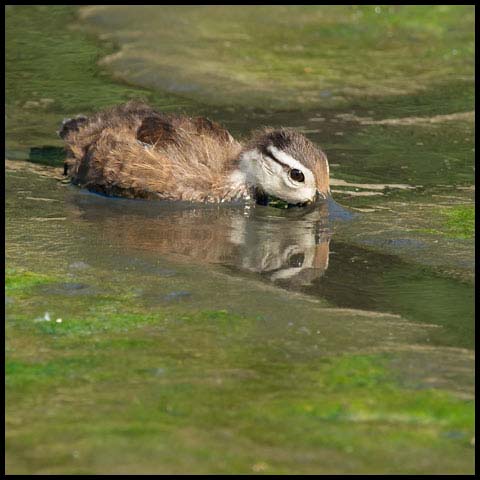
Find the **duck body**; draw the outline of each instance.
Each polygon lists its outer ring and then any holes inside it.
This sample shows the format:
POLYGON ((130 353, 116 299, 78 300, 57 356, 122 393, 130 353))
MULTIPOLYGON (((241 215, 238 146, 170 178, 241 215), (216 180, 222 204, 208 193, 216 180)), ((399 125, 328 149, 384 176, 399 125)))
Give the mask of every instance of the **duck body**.
POLYGON ((77 185, 105 195, 133 198, 175 200, 198 202, 220 202, 255 199, 260 200, 269 194, 293 204, 310 201, 320 193, 325 197, 328 193, 328 164, 325 155, 300 133, 286 129, 264 129, 254 134, 249 143, 241 144, 222 126, 205 118, 172 115, 161 113, 142 103, 130 102, 98 113, 89 118, 81 116, 63 122, 59 134, 66 142, 67 157, 64 172, 77 185))

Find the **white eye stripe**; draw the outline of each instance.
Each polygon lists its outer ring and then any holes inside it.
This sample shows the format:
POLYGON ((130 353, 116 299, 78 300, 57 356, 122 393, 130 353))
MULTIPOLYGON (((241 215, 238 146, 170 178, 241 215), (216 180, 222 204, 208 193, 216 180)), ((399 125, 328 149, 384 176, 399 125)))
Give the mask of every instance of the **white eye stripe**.
POLYGON ((285 164, 292 169, 297 169, 301 171, 307 171, 311 173, 311 171, 301 163, 286 153, 280 150, 273 146, 268 146, 266 149, 280 161, 285 164))
POLYGON ((301 163, 286 153, 278 149, 272 145, 267 147, 268 151, 281 162, 286 165, 291 169, 297 169, 304 173, 305 178, 309 178, 314 185, 314 176, 311 170, 301 163))
POLYGON ((274 156, 271 152, 267 150, 267 151, 264 152, 264 154, 286 169, 289 169, 289 166, 286 164, 282 162, 274 156))
POLYGON ((287 154, 274 147, 270 149, 258 148, 242 152, 240 159, 240 170, 245 173, 245 181, 248 185, 261 188, 264 192, 281 199, 289 203, 295 204, 305 202, 312 199, 315 195, 316 189, 315 178, 312 172, 302 164, 287 154), (291 169, 297 169, 301 171, 305 177, 303 182, 294 181, 290 176, 291 169))

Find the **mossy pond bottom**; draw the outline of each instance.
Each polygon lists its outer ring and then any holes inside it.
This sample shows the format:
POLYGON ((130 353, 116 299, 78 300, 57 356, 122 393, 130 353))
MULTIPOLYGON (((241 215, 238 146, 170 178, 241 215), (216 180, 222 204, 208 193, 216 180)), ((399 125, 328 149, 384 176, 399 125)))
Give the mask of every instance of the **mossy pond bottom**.
POLYGON ((473 357, 469 349, 447 343, 463 344, 451 325, 441 326, 422 312, 433 300, 440 301, 447 320, 461 308, 450 304, 459 296, 470 303, 469 288, 385 256, 329 239, 328 226, 317 220, 264 215, 265 206, 247 215, 242 209, 194 209, 108 199, 83 192, 50 178, 19 170, 7 173, 7 366, 7 471, 19 473, 194 473, 435 472, 469 472, 473 467, 473 357), (367 280, 376 292, 358 284, 367 280), (412 291, 423 286, 420 300, 412 291), (335 252, 327 266, 329 248, 335 252), (366 274, 355 281, 359 269, 366 274))
MULTIPOLYGON (((349 115, 348 98, 324 111, 269 111, 213 108, 190 99, 115 82, 96 67, 96 59, 112 50, 78 29, 73 11, 66 7, 33 7, 7 9, 6 333, 6 472, 10 474, 186 474, 245 474, 384 473, 395 474, 474 473, 473 169, 473 124, 469 115, 421 127, 407 123, 383 124, 377 118, 447 115, 473 108, 466 78, 428 90, 359 106, 356 117, 349 115), (85 112, 142 95, 164 110, 182 109, 215 117, 239 135, 260 124, 282 124, 301 128, 329 152, 335 201, 314 210, 203 206, 104 198, 67 185, 57 173, 63 158, 54 132, 63 116, 85 112), (434 111, 440 96, 443 111, 434 111)), ((469 58, 468 47, 458 55, 457 71, 469 58)), ((408 30, 411 16, 401 12, 399 26, 408 30)), ((122 29, 122 10, 113 18, 115 29, 122 29)), ((202 26, 202 10, 192 10, 197 25, 202 26)), ((101 25, 102 11, 93 19, 101 25)), ((352 32, 342 29, 347 41, 352 32)))

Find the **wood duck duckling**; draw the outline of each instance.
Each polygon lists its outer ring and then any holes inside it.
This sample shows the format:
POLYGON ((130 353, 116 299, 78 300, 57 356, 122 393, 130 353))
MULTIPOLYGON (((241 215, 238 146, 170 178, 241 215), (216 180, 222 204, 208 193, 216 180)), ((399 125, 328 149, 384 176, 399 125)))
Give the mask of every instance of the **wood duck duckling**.
POLYGON ((143 103, 130 102, 96 114, 89 118, 82 116, 64 121, 58 134, 66 141, 67 156, 64 173, 70 177, 73 183, 92 191, 108 195, 134 198, 178 200, 200 202, 222 202, 253 199, 258 203, 267 204, 272 197, 292 205, 309 204, 318 198, 325 199, 330 194, 328 161, 325 154, 304 136, 294 130, 285 128, 275 129, 267 128, 254 132, 250 140, 244 144, 239 143, 221 125, 201 117, 194 118, 159 113, 143 103))

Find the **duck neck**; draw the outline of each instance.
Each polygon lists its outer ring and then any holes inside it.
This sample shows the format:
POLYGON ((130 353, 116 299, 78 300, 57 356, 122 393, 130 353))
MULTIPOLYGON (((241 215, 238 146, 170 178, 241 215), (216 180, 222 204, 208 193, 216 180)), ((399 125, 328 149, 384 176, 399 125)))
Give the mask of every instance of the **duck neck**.
POLYGON ((241 151, 236 158, 230 163, 231 167, 225 174, 223 180, 221 189, 222 191, 221 195, 225 201, 238 199, 249 200, 255 198, 255 188, 251 180, 248 169, 248 162, 245 161, 245 152, 241 151))
POLYGON ((225 188, 225 195, 226 199, 232 200, 239 199, 249 199, 251 196, 251 190, 249 186, 246 181, 246 174, 239 169, 240 168, 236 168, 228 174, 226 183, 225 188))

